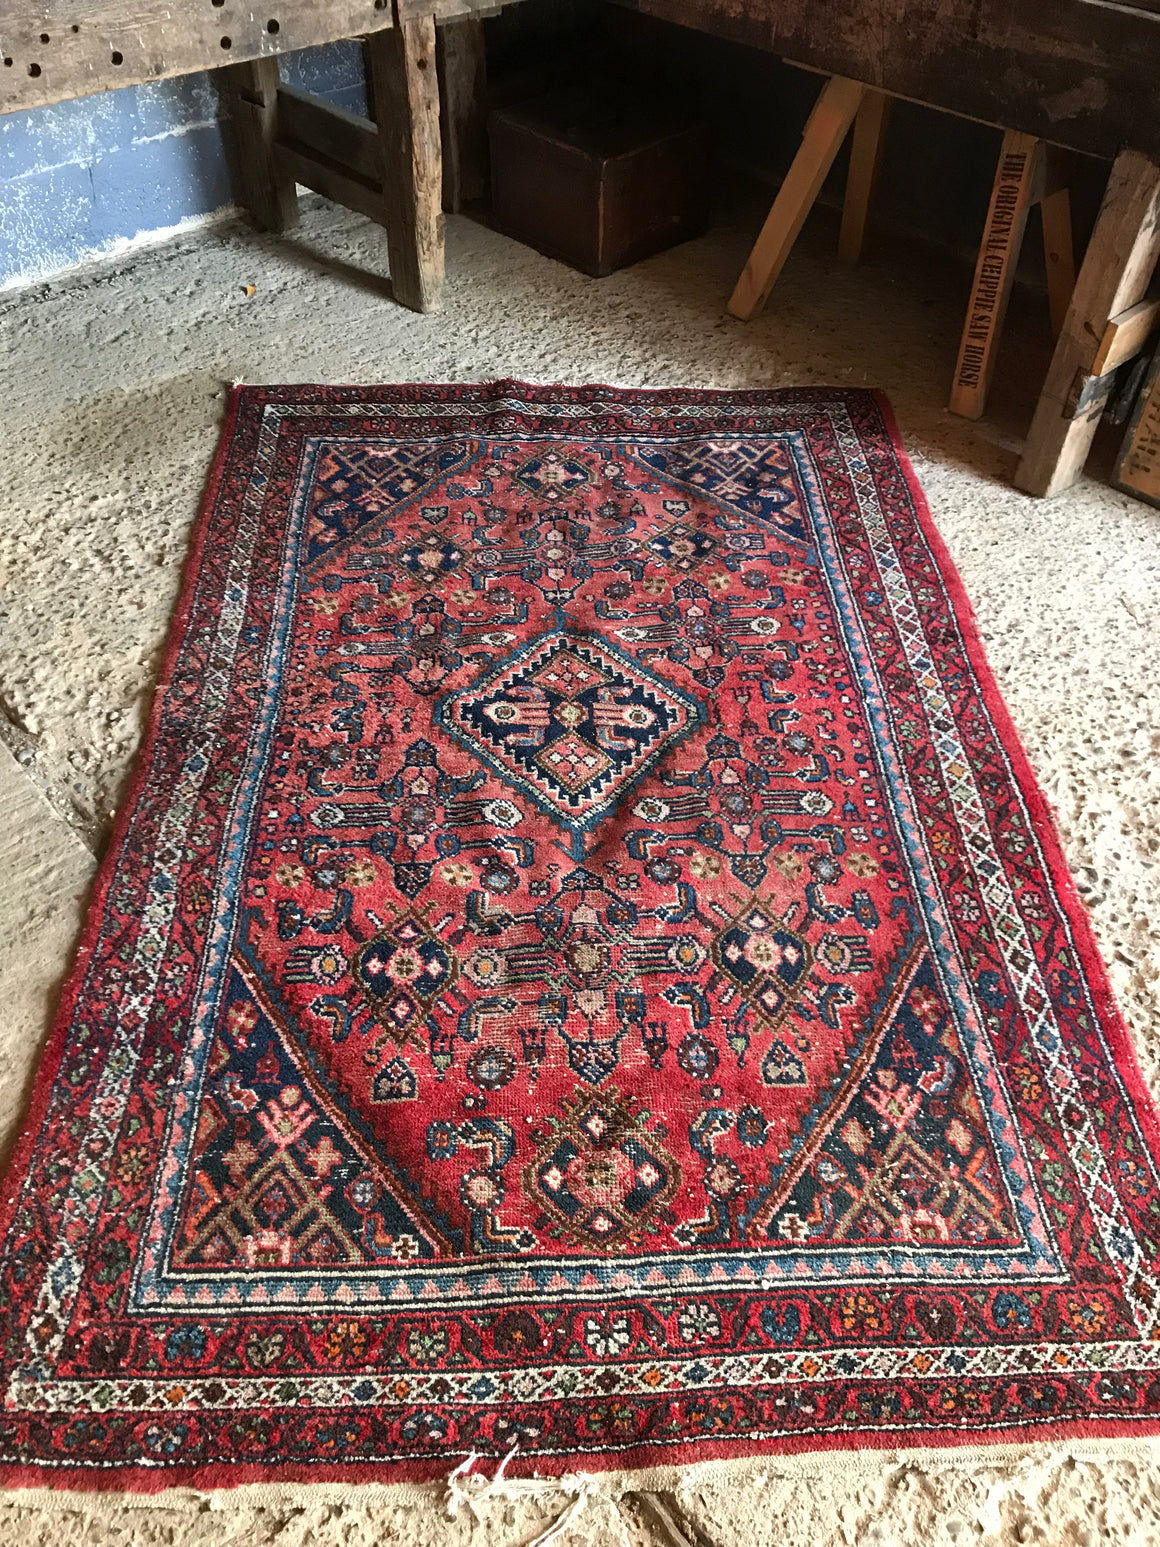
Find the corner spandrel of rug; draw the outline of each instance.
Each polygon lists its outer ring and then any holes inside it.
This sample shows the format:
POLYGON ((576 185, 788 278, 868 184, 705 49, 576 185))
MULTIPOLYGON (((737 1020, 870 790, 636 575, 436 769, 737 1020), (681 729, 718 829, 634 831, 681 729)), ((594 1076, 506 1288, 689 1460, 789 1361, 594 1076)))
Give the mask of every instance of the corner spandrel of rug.
POLYGON ((399 1475, 424 1475, 450 1447, 524 1451, 541 1469, 655 1456, 677 1442, 691 1455, 838 1443, 923 1443, 1041 1429, 1123 1432, 1160 1412, 1154 1348, 1157 1199, 1151 1111, 1036 796, 872 394, 627 394, 510 385, 495 389, 247 389, 230 430, 138 791, 106 878, 41 1089, 37 1124, 14 1172, 5 1249, 7 1393, 0 1448, 10 1467, 210 1469, 399 1462, 399 1475))

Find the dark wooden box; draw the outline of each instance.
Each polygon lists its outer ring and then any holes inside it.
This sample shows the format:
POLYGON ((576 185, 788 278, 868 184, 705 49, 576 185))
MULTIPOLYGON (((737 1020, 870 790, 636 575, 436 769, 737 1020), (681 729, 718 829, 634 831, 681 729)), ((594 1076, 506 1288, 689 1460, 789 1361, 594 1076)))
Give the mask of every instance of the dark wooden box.
POLYGON ((599 278, 704 231, 707 217, 705 149, 702 129, 656 106, 614 94, 573 89, 489 115, 492 203, 495 220, 508 235, 599 278))

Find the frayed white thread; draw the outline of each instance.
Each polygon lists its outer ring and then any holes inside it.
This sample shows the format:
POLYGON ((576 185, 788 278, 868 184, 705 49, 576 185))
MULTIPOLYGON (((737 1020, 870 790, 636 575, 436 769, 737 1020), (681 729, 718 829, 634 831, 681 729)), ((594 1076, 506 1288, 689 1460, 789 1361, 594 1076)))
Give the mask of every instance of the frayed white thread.
POLYGON ((446 1501, 448 1518, 455 1519, 461 1506, 465 1504, 474 1511, 473 1504, 499 1493, 505 1493, 511 1485, 504 1475, 506 1467, 519 1449, 516 1443, 502 1459, 493 1478, 489 1479, 472 1471, 474 1465, 480 1458, 477 1452, 471 1451, 463 1461, 448 1477, 446 1501))
POLYGON ((522 1498, 542 1501, 561 1494, 572 1497, 552 1524, 525 1547, 547 1547, 562 1535, 593 1499, 605 1496, 606 1492, 597 1479, 586 1474, 565 1474, 557 1478, 508 1478, 505 1474, 506 1468, 518 1451, 518 1445, 513 1445, 490 1479, 472 1469, 480 1457, 473 1451, 448 1475, 445 1501, 448 1518, 455 1519, 461 1507, 466 1506, 476 1519, 480 1518, 476 1506, 491 1498, 513 1499, 522 1498))

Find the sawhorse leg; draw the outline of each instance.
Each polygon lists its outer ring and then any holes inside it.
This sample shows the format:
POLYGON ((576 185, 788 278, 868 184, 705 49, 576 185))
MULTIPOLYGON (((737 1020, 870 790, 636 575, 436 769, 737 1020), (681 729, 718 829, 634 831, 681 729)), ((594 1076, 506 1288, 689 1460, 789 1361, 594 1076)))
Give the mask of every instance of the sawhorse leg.
POLYGON ((891 99, 882 92, 867 89, 857 112, 854 124, 837 255, 844 261, 857 263, 861 260, 870 209, 877 181, 886 134, 891 99))
POLYGON ((870 209, 877 180, 889 114, 889 97, 880 91, 840 77, 832 77, 823 88, 803 132, 802 142, 729 302, 728 311, 747 321, 762 309, 852 123, 854 128, 838 249, 840 259, 856 263, 861 259, 870 209))
POLYGON ((995 368, 1004 319, 1013 288, 1028 217, 1033 204, 1039 203, 1042 220, 1052 326, 1057 337, 1061 330, 1075 280, 1071 236, 1070 197, 1061 160, 1052 148, 1035 137, 1009 130, 1004 136, 972 284, 971 299, 962 334, 949 405, 951 411, 973 420, 982 417, 995 368))
MULTIPOLYGON (((1053 336, 1057 339, 1062 332, 1075 282, 1076 272, 1075 267, 1070 188, 1059 179, 1055 186, 1049 186, 1040 199, 1039 206, 1045 258, 1049 308, 1053 336)), ((1049 181, 1054 158, 1054 147, 1048 147, 1047 162, 1049 181)))
POLYGON ((789 170, 728 303, 728 312, 746 321, 761 311, 841 146, 870 88, 845 78, 833 77, 824 85, 805 128, 799 150, 789 170))
POLYGON ((1069 487, 1080 475, 1112 383, 1105 338, 1111 325, 1144 299, 1160 250, 1160 167, 1140 152, 1125 149, 1115 161, 1096 224, 1084 258, 1016 474, 1016 486, 1035 495, 1053 495, 1069 487))

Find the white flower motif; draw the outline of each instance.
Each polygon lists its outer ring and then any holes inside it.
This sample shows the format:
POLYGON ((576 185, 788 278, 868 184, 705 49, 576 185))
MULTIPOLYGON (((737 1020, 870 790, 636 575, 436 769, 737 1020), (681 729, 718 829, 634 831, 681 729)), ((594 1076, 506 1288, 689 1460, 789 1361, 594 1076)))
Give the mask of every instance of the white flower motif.
POLYGON ((590 1317, 585 1321, 584 1330, 585 1343, 598 1358, 608 1358, 624 1351, 630 1346, 632 1340, 629 1320, 624 1316, 612 1316, 607 1321, 598 1317, 590 1317))
POLYGON ((678 1316, 678 1332, 684 1342, 692 1344, 703 1342, 718 1337, 721 1330, 720 1319, 714 1307, 704 1302, 696 1302, 684 1307, 678 1316))

